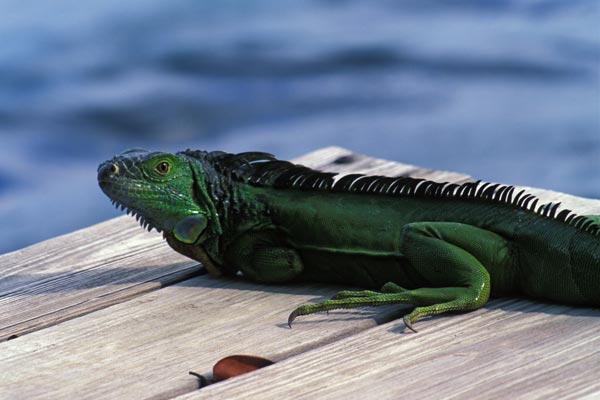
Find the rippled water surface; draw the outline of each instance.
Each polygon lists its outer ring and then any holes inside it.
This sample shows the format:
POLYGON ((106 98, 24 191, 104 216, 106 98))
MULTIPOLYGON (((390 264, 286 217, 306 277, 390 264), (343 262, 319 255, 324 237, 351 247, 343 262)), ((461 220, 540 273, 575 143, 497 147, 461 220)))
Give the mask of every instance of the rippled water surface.
POLYGON ((55 1, 4 0, 0 22, 0 253, 11 250, 118 215, 96 186, 96 164, 131 146, 178 151, 187 147, 230 151, 265 150, 287 159, 327 145, 340 145, 361 153, 429 167, 465 172, 487 180, 543 187, 600 199, 600 3, 596 1, 487 0, 339 1, 225 1, 55 1))

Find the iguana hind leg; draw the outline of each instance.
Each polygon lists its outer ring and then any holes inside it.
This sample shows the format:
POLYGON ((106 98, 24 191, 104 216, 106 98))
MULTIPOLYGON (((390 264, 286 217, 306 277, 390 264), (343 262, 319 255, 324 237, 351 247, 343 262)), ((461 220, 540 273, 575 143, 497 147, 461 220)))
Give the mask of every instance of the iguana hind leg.
POLYGON ((301 306, 292 313, 287 321, 291 323, 297 316, 336 309, 394 304, 407 304, 417 306, 412 312, 404 317, 404 321, 409 328, 414 330, 411 324, 421 318, 440 314, 445 312, 474 310, 486 304, 490 294, 490 276, 483 264, 499 268, 510 261, 507 241, 499 235, 473 226, 455 223, 431 222, 410 223, 403 228, 400 242, 400 250, 407 260, 407 268, 412 268, 428 283, 428 287, 424 287, 408 290, 392 282, 387 283, 382 289, 382 293, 370 291, 342 291, 331 300, 320 303, 301 306))

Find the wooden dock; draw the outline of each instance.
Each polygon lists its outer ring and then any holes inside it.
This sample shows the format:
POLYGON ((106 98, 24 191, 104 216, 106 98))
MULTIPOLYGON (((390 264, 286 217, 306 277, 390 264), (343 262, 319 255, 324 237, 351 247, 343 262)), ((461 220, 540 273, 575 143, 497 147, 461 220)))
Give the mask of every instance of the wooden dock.
MULTIPOLYGON (((522 299, 495 299, 482 309, 469 313, 428 319, 418 322, 419 334, 405 330, 400 317, 407 308, 392 307, 338 311, 299 318, 291 330, 285 322, 290 311, 300 304, 327 299, 343 287, 318 284, 260 285, 239 280, 208 277, 201 265, 172 251, 156 232, 144 232, 132 217, 123 216, 79 231, 0 256, 0 399, 443 399, 534 399, 600 399, 600 310, 570 307, 522 299), (223 357, 235 354, 261 355, 277 362, 272 366, 198 390, 198 381, 189 371, 210 376, 212 365, 223 357)), ((409 175, 443 181, 463 182, 471 178, 460 174, 427 170, 404 164, 365 157, 341 148, 324 148, 294 160, 322 170, 390 175, 409 175)), ((600 214, 600 200, 583 199, 559 193, 531 189, 545 201, 562 201, 563 205, 581 214, 600 214)))

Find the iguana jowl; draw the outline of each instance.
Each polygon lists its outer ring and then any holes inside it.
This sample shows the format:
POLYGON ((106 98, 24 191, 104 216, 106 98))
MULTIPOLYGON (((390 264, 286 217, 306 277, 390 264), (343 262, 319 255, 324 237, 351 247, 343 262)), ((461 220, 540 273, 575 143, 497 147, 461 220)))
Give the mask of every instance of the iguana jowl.
POLYGON ((459 184, 440 183, 406 177, 399 178, 353 174, 340 177, 277 159, 268 153, 252 152, 236 154, 187 150, 176 154, 129 150, 101 164, 98 170, 99 186, 112 201, 135 215, 146 228, 159 230, 176 251, 199 261, 213 274, 241 274, 250 279, 262 282, 279 282, 298 280, 342 283, 369 289, 362 291, 342 291, 328 301, 298 307, 289 317, 289 324, 298 316, 334 309, 404 303, 417 307, 403 319, 409 329, 418 318, 449 312, 473 310, 485 305, 491 295, 521 294, 574 305, 600 306, 600 216, 578 216, 568 210, 558 210, 558 204, 540 205, 535 197, 511 186, 474 182, 459 184))

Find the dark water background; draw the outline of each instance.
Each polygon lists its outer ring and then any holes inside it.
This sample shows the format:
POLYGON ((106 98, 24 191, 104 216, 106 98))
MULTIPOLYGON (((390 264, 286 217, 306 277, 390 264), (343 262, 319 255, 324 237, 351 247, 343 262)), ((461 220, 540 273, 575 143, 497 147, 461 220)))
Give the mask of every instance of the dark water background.
POLYGON ((118 215, 96 186, 96 164, 129 147, 171 150, 194 148, 232 151, 265 150, 287 159, 327 145, 339 145, 366 154, 438 169, 460 171, 488 180, 547 188, 600 199, 600 2, 593 0, 545 1, 523 0, 418 0, 396 1, 354 0, 269 0, 71 1, 1 0, 0 9, 0 254, 118 215))

